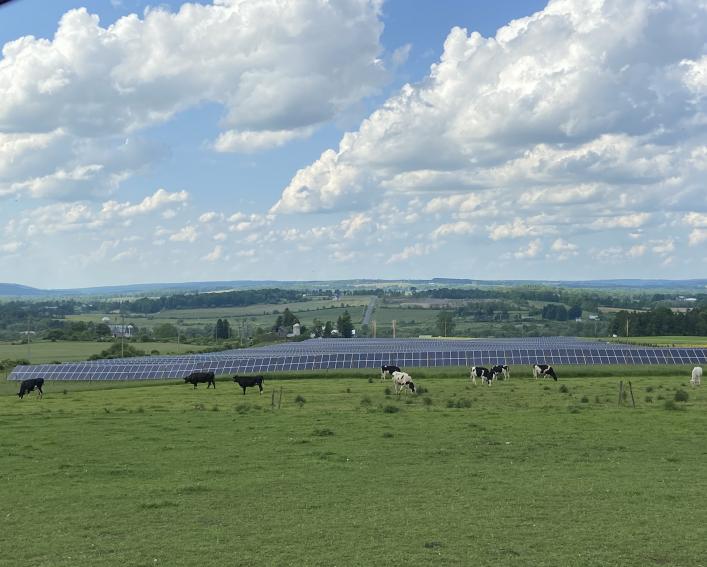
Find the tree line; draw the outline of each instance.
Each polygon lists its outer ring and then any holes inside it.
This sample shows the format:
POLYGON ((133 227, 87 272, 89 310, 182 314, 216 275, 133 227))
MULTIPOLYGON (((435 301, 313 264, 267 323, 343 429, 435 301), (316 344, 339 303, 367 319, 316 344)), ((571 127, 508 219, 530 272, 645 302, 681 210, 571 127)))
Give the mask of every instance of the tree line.
POLYGON ((620 311, 616 313, 610 324, 610 332, 619 336, 655 336, 668 335, 691 336, 707 336, 707 306, 701 306, 684 313, 674 312, 666 307, 660 307, 647 311, 640 312, 620 311))

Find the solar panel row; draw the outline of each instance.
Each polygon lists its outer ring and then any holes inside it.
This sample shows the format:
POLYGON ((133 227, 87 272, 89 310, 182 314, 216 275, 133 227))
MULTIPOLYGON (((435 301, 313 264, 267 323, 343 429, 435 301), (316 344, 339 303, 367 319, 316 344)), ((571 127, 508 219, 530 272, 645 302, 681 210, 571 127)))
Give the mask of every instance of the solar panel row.
POLYGON ((562 338, 551 340, 512 339, 475 341, 378 340, 373 339, 310 341, 298 343, 185 356, 169 356, 107 360, 49 365, 18 366, 9 378, 15 380, 41 376, 48 380, 133 380, 178 379, 194 371, 213 371, 217 374, 363 368, 376 368, 389 363, 404 367, 464 366, 505 364, 516 365, 529 365, 539 362, 556 365, 631 364, 695 364, 707 361, 707 350, 692 348, 647 348, 562 338), (439 348, 426 350, 431 345, 439 348))

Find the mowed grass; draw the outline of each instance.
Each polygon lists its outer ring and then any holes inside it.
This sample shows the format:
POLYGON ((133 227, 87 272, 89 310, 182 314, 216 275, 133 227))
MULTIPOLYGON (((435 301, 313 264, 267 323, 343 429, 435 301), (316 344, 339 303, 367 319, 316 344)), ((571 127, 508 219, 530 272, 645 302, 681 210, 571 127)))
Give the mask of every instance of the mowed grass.
POLYGON ((611 339, 613 342, 662 346, 696 347, 707 348, 707 337, 701 336, 645 336, 643 337, 623 337, 616 339, 611 339))
MULTIPOLYGON (((112 346, 113 342, 69 341, 42 341, 30 343, 29 350, 27 344, 14 344, 0 343, 0 359, 29 359, 32 364, 48 363, 56 361, 60 362, 84 360, 112 346)), ((171 354, 184 353, 188 351, 197 351, 205 347, 199 345, 185 344, 179 345, 175 342, 150 342, 146 343, 132 342, 125 344, 144 351, 149 355, 152 350, 156 350, 163 354, 171 354)))
MULTIPOLYGON (((259 304, 243 307, 230 307, 166 310, 152 314, 130 314, 125 316, 125 321, 134 323, 139 327, 154 327, 166 323, 178 325, 182 328, 197 327, 214 324, 220 318, 227 318, 232 325, 237 325, 242 321, 246 321, 251 325, 269 328, 274 324, 278 315, 288 308, 307 326, 311 326, 314 319, 335 321, 347 309, 357 324, 362 320, 366 306, 371 298, 367 296, 347 297, 343 300, 315 300, 277 304, 259 304)), ((67 316, 67 320, 101 322, 104 316, 110 317, 114 323, 121 317, 115 314, 90 313, 67 316)))
POLYGON ((215 390, 178 383, 122 384, 46 383, 44 400, 16 398, 17 383, 5 385, 0 396, 1 453, 0 509, 5 522, 0 534, 1 566, 429 565, 567 565, 586 566, 705 565, 707 542, 699 528, 707 521, 702 480, 707 460, 707 400, 703 390, 690 388, 688 367, 559 367, 560 382, 528 379, 529 369, 517 367, 510 381, 474 387, 463 368, 410 370, 423 395, 385 395, 390 382, 381 382, 373 370, 267 376, 263 396, 250 389, 245 397, 233 382, 219 381, 215 390), (618 380, 631 380, 637 407, 618 406, 618 380), (682 388, 690 398, 672 411, 663 406, 682 388), (271 407, 272 393, 282 391, 281 407, 271 407))

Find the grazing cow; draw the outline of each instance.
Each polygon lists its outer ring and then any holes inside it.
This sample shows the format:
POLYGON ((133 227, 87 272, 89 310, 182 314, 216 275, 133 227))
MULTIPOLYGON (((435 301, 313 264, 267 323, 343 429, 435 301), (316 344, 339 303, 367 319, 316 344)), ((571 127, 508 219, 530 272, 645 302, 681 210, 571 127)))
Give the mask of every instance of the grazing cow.
POLYGON ((243 389, 243 395, 247 394, 246 393, 246 388, 249 387, 258 386, 261 395, 263 392, 263 387, 264 377, 260 375, 252 376, 241 376, 235 375, 232 380, 240 385, 239 386, 243 389))
POLYGON ((558 378, 552 366, 544 364, 535 364, 533 367, 533 375, 536 379, 541 376, 548 376, 552 377, 556 382, 558 378))
POLYGON ((20 386, 20 390, 18 394, 17 394, 21 400, 25 394, 28 394, 36 389, 38 390, 38 396, 39 398, 43 397, 42 387, 44 383, 44 378, 34 378, 32 379, 27 379, 22 381, 20 386))
POLYGON ((470 377, 473 383, 476 384, 476 378, 481 378, 482 384, 486 384, 490 385, 493 378, 492 372, 487 368, 483 367, 473 366, 471 369, 470 377))
POLYGON ((691 378, 690 382, 692 386, 697 386, 701 384, 701 378, 703 373, 703 369, 700 367, 694 367, 692 371, 691 378))
POLYGON ((382 366, 381 367, 381 380, 384 380, 386 378, 386 374, 392 378, 393 371, 394 372, 401 372, 401 371, 400 367, 393 365, 384 365, 382 366))
POLYGON ((215 374, 211 371, 206 372, 192 372, 191 374, 184 378, 185 383, 190 383, 194 385, 194 389, 196 389, 198 383, 207 383, 207 390, 211 386, 215 387, 215 374))
POLYGON ((493 376, 494 381, 498 375, 502 375, 505 381, 510 378, 510 368, 506 365, 495 365, 490 370, 493 376))
POLYGON ((414 383, 410 375, 404 372, 398 371, 392 372, 392 379, 394 383, 394 387, 397 395, 399 395, 402 390, 405 389, 406 393, 409 391, 416 394, 416 388, 414 383))

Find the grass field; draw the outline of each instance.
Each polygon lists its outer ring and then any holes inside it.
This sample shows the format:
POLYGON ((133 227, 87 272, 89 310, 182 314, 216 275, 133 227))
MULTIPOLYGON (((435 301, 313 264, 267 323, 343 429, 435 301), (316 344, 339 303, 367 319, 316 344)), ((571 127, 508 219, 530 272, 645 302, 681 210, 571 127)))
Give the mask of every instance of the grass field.
MULTIPOLYGON (((29 359, 31 363, 36 364, 58 361, 62 362, 88 359, 92 355, 97 354, 111 346, 112 342, 65 341, 47 342, 35 342, 31 343, 28 357, 28 349, 26 344, 14 344, 0 343, 0 359, 29 359)), ((130 343, 131 346, 144 351, 148 354, 155 349, 162 354, 171 354, 184 353, 188 350, 199 351, 202 347, 198 345, 184 344, 179 345, 175 342, 168 342, 130 343)))
POLYGON ((427 392, 420 396, 389 396, 373 370, 268 376, 262 397, 251 391, 244 397, 231 382, 219 381, 215 390, 175 383, 128 384, 46 383, 44 400, 16 398, 17 383, 0 385, 0 425, 2 432, 0 566, 64 567, 99 566, 345 565, 704 566, 707 546, 701 527, 707 522, 703 479, 707 456, 703 437, 707 424, 707 397, 702 389, 690 389, 688 367, 559 367, 560 382, 533 381, 519 367, 511 380, 488 387, 470 385, 462 368, 410 370, 427 392), (617 406, 617 380, 631 379, 637 407, 617 406), (688 392, 690 400, 664 408, 680 388, 688 392), (281 408, 271 408, 271 393, 283 391, 281 408))
MULTIPOLYGON (((278 315, 274 312, 282 313, 287 307, 298 317, 304 325, 311 326, 314 319, 318 318, 325 322, 329 320, 334 322, 347 309, 356 325, 360 324, 366 306, 371 298, 367 296, 346 297, 344 301, 322 300, 276 304, 260 304, 244 307, 234 307, 168 310, 153 314, 134 314, 126 315, 126 322, 131 322, 140 327, 153 327, 166 323, 174 324, 186 328, 193 326, 214 325, 219 318, 227 318, 235 329, 241 320, 247 320, 251 326, 259 326, 269 329, 275 322, 278 315)), ((119 315, 100 313, 91 313, 67 316, 67 320, 100 322, 106 316, 117 322, 119 315)))
POLYGON ((644 337, 622 337, 617 339, 613 339, 614 342, 649 345, 662 346, 697 347, 707 348, 707 337, 699 336, 646 336, 644 337))

